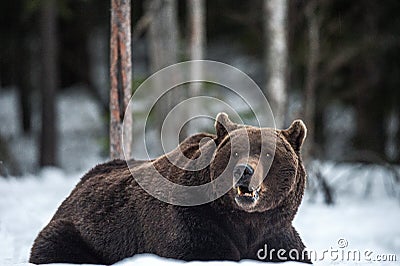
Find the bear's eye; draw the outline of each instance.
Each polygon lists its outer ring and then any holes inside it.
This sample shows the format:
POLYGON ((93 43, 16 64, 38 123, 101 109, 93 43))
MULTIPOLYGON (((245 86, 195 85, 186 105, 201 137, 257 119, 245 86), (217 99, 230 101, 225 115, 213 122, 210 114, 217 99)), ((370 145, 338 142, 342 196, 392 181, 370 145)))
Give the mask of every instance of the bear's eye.
POLYGON ((237 158, 239 156, 238 152, 234 152, 233 155, 234 158, 237 158))

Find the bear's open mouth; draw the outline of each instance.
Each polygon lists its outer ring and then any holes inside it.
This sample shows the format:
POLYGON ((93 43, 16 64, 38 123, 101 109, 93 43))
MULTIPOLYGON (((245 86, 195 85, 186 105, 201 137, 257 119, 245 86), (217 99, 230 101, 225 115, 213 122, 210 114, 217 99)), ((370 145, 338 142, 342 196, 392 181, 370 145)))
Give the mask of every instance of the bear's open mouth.
POLYGON ((258 196, 258 194, 260 190, 260 188, 259 188, 252 190, 251 188, 244 186, 237 186, 236 189, 239 196, 249 197, 253 197, 258 196))
POLYGON ((258 201, 259 197, 259 193, 261 189, 261 187, 255 188, 257 189, 252 189, 246 186, 236 186, 235 189, 236 189, 236 193, 235 200, 237 204, 243 208, 243 207, 252 206, 258 201))

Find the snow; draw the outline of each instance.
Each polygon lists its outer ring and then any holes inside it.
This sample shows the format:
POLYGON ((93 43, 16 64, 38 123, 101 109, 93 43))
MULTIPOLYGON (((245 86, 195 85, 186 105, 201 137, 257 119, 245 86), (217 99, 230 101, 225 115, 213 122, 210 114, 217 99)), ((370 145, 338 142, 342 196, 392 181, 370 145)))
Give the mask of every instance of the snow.
POLYGON ((21 263, 27 261, 30 247, 39 230, 50 220, 57 207, 73 188, 79 177, 79 176, 66 177, 64 173, 58 169, 47 168, 40 172, 37 176, 29 175, 22 178, 16 178, 0 179, 0 194, 2 195, 0 201, 0 240, 0 266, 9 263, 21 263))

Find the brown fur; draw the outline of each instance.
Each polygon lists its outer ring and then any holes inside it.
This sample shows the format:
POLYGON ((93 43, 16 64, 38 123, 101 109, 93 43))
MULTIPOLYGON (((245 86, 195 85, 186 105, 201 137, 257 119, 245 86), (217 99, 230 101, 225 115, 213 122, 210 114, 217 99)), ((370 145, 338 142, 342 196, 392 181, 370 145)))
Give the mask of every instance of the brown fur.
MULTIPOLYGON (((301 252, 305 247, 292 225, 292 221, 302 200, 306 176, 300 155, 300 149, 306 134, 306 130, 302 122, 296 120, 288 130, 279 130, 239 125, 232 122, 222 113, 217 118, 216 135, 202 133, 190 137, 180 144, 178 148, 168 155, 172 161, 182 159, 179 150, 188 158, 195 159, 204 154, 202 162, 210 165, 198 171, 187 171, 175 166, 164 156, 151 161, 128 161, 116 160, 96 166, 83 177, 67 199, 63 202, 50 222, 38 235, 31 250, 30 263, 47 263, 60 262, 110 264, 131 256, 142 253, 152 253, 160 256, 185 260, 226 260, 257 259, 257 251, 266 244, 272 249, 295 249, 301 252), (236 190, 232 189, 222 197, 210 203, 188 207, 171 205, 158 200, 147 193, 137 184, 135 177, 157 185, 153 172, 154 167, 165 177, 176 183, 187 185, 197 185, 207 183, 219 176, 226 168, 225 177, 232 182, 231 174, 235 165, 245 160, 254 167, 255 171, 252 178, 260 183, 259 199, 254 206, 240 205, 235 202, 236 190), (260 153, 261 144, 265 144, 269 153, 273 147, 276 139, 276 150, 274 158, 260 153), (242 156, 243 140, 248 135, 250 139, 250 153, 242 156), (228 160, 231 154, 231 147, 236 156, 229 165, 228 160), (127 168, 127 163, 131 166, 132 172, 127 168), (205 138, 209 139, 205 142, 200 140, 205 138)), ((279 261, 278 257, 273 257, 271 261, 279 261)), ((178 197, 171 191, 171 197, 178 197)), ((303 262, 310 262, 307 257, 303 262)))

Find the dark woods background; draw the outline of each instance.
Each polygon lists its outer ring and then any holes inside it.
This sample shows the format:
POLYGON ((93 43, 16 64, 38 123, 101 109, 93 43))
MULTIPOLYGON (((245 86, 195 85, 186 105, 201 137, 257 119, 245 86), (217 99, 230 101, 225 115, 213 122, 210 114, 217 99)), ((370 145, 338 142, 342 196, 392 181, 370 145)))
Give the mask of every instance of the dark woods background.
MULTIPOLYGON (((373 0, 343 0, 309 1, 289 0, 287 22, 288 44, 288 71, 287 76, 288 106, 286 126, 294 118, 304 118, 306 103, 311 104, 314 129, 309 141, 313 142, 311 156, 320 159, 374 163, 400 163, 400 0, 377 1, 373 0), (317 29, 317 35, 310 35, 310 26, 317 29), (314 62, 316 67, 309 69, 310 57, 314 62)), ((24 135, 30 135, 38 122, 31 117, 39 110, 54 110, 54 101, 59 93, 75 86, 87 91, 95 99, 103 113, 105 138, 107 134, 109 84, 108 80, 110 4, 108 0, 62 0, 51 2, 32 0, 0 1, 0 46, 0 90, 14 89, 18 91, 19 99, 17 108, 21 123, 20 128, 24 135)), ((218 60, 234 65, 251 76, 263 88, 265 83, 264 58, 266 43, 263 26, 264 20, 269 16, 263 12, 263 1, 229 0, 208 1, 206 2, 206 37, 207 41, 205 59, 218 60)), ((133 56, 133 71, 134 87, 161 66, 152 66, 150 60, 152 51, 147 32, 145 15, 146 1, 132 0, 133 56)), ((40 145, 39 165, 57 165, 54 146, 58 145, 57 132, 52 111, 42 112, 41 132, 48 135, 44 145, 40 145)), ((186 48, 188 37, 186 1, 177 1, 177 47, 176 62, 188 59, 186 48)), ((0 146, 1 160, 12 169, 14 159, 6 136, 2 136, 0 131, 0 146)))

